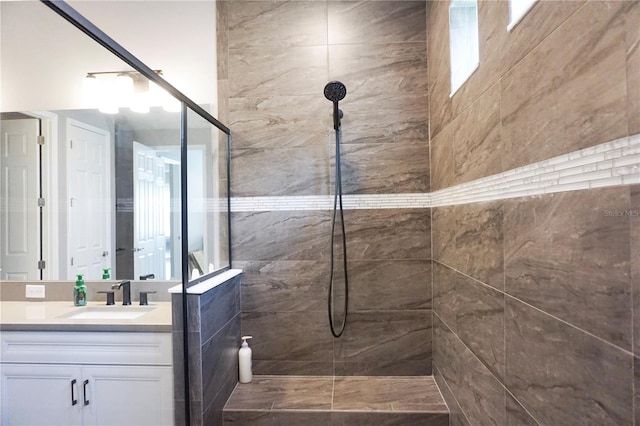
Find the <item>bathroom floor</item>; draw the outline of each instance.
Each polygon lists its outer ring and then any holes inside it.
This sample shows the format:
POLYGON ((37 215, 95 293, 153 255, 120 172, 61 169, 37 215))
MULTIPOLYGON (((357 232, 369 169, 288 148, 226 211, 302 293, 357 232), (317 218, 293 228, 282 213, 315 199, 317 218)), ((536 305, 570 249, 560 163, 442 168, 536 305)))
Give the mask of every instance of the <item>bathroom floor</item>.
POLYGON ((429 376, 376 377, 370 376, 255 376, 250 384, 238 384, 224 407, 224 423, 238 425, 301 425, 310 426, 321 425, 325 426, 334 425, 370 425, 375 421, 375 426, 406 425, 447 426, 449 417, 447 407, 433 378, 429 376))

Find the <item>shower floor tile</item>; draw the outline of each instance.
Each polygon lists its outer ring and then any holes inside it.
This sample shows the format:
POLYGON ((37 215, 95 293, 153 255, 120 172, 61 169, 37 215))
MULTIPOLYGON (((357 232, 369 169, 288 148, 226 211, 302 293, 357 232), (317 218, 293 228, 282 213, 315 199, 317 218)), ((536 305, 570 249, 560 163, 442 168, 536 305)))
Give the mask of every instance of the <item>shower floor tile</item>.
POLYGON ((324 426, 369 425, 374 421, 377 426, 406 425, 444 426, 448 425, 448 409, 433 378, 429 376, 395 376, 391 377, 369 376, 254 376, 253 382, 248 384, 238 384, 224 407, 224 425, 287 425, 324 426))

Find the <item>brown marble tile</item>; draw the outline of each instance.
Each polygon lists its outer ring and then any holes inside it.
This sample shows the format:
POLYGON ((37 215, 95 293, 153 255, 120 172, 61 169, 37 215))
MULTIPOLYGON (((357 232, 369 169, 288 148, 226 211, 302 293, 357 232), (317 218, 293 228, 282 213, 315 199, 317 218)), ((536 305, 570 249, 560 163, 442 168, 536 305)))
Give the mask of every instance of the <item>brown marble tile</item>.
MULTIPOLYGON (((430 106, 429 112, 430 136, 432 140, 443 130, 453 117, 452 106, 449 97, 451 87, 450 82, 449 19, 449 2, 436 1, 427 3, 427 34, 428 56, 427 55, 429 85, 428 89, 430 106)), ((448 143, 440 141, 445 145, 448 143)))
POLYGON ((290 47, 286 49, 272 47, 229 49, 229 65, 230 97, 267 97, 276 94, 280 96, 295 95, 312 95, 321 96, 328 77, 327 64, 327 46, 310 46, 290 47))
POLYGON ((506 341, 506 385, 513 394, 541 424, 576 425, 580 424, 619 425, 632 423, 633 356, 628 353, 511 298, 507 296, 505 309, 506 341))
POLYGON ((360 93, 369 96, 374 93, 427 93, 427 83, 426 43, 411 43, 359 44, 345 44, 329 46, 329 80, 339 80, 346 84, 348 95, 360 93))
POLYGON ((242 299, 241 303, 243 312, 263 311, 277 312, 292 311, 290 312, 326 311, 326 301, 328 289, 328 275, 330 266, 328 261, 289 261, 261 262, 242 261, 234 263, 234 268, 243 269, 242 284, 242 299))
POLYGON ((432 377, 377 377, 355 376, 353 377, 335 377, 333 393, 333 410, 374 411, 446 411, 446 406, 432 377))
POLYGON ((451 122, 447 129, 453 143, 454 155, 454 166, 455 184, 466 182, 498 173, 502 171, 502 144, 500 132, 500 89, 499 84, 494 84, 463 112, 451 122))
POLYGON ((634 401, 634 424, 640 424, 640 359, 634 355, 633 363, 634 371, 634 393, 633 397, 634 401))
POLYGON ((225 406, 225 411, 238 410, 302 409, 307 410, 331 410, 333 377, 309 377, 254 376, 253 381, 247 384, 239 384, 234 391, 225 406))
MULTIPOLYGON (((569 2, 560 0, 550 0, 542 2, 537 2, 521 21, 509 32, 505 36, 501 45, 501 53, 502 70, 505 72, 511 69, 526 56, 548 36, 552 32, 557 29, 573 14, 584 5, 585 0, 578 0, 569 2)), ((506 20, 503 28, 506 28, 508 21, 508 9, 503 16, 503 20, 506 20)))
POLYGON ((514 398, 507 392, 506 399, 505 426, 538 426, 538 424, 514 398))
POLYGON ((431 262, 427 260, 364 260, 362 261, 348 261, 349 295, 349 308, 351 312, 361 311, 404 310, 431 309, 431 262))
POLYGON ((628 99, 627 104, 629 132, 630 135, 640 133, 640 4, 635 2, 625 15, 625 34, 627 61, 627 91, 628 99))
MULTIPOLYGON (((242 314, 242 334, 253 336, 251 344, 254 363, 261 360, 272 361, 296 361, 319 362, 331 362, 333 354, 333 343, 331 334, 329 330, 326 312, 251 312, 242 314)), ((265 374, 259 369, 257 364, 254 365, 254 374, 265 374)))
POLYGON ((275 410, 263 411, 265 410, 253 411, 231 410, 225 410, 224 415, 224 424, 243 426, 283 426, 294 425, 317 426, 332 426, 331 412, 327 411, 309 411, 275 410))
POLYGON ((504 380, 504 367, 505 363, 504 346, 504 294, 460 274, 456 274, 456 289, 459 293, 456 317, 456 328, 458 336, 493 375, 500 380, 504 380))
POLYGON ((234 98, 229 100, 230 115, 228 124, 233 131, 233 148, 281 148, 323 145, 327 144, 332 129, 331 112, 331 104, 318 94, 297 96, 277 96, 268 97, 234 98))
POLYGON ((229 17, 229 31, 230 47, 234 49, 242 49, 254 47, 260 48, 265 46, 287 48, 293 46, 306 46, 327 44, 327 7, 324 2, 302 1, 280 1, 276 2, 254 1, 228 1, 229 17))
POLYGON ((329 147, 321 145, 295 148, 283 148, 233 149, 231 157, 232 166, 231 171, 231 186, 232 196, 271 196, 294 195, 324 195, 329 193, 329 147))
POLYGON ((433 373, 435 381, 447 404, 449 411, 449 420, 450 418, 449 426, 470 426, 469 423, 445 380, 439 371, 437 365, 434 363, 433 373))
POLYGON ((276 260, 323 260, 328 258, 330 247, 330 219, 329 212, 321 211, 277 211, 273 212, 242 212, 232 213, 233 245, 233 255, 235 260, 267 261, 276 260))
POLYGON ((520 63, 505 74, 501 81, 501 113, 505 155, 503 159, 505 170, 531 163, 614 139, 627 134, 626 59, 624 44, 624 15, 629 2, 589 2, 573 15, 526 56, 520 63), (590 28, 585 34, 584 28, 590 28))
POLYGON ((458 206, 446 206, 442 207, 436 207, 432 209, 432 232, 433 258, 446 265, 455 266, 456 262, 456 244, 455 240, 456 224, 456 219, 458 216, 458 206))
POLYGON ((400 426, 413 425, 436 426, 449 426, 448 414, 444 413, 397 413, 375 412, 332 412, 332 426, 369 426, 373 424, 380 426, 400 426))
POLYGON ((424 144, 405 143, 383 144, 354 144, 342 146, 342 186, 344 194, 406 193, 417 193, 428 192, 429 186, 428 155, 428 146, 424 144))
POLYGON ((433 341, 433 361, 439 371, 454 395, 459 387, 459 354, 462 349, 462 344, 451 329, 441 320, 437 314, 434 314, 433 341))
POLYGON ((635 185, 630 187, 631 196, 630 213, 629 219, 630 225, 630 263, 631 285, 633 296, 633 340, 634 344, 633 351, 636 356, 640 356, 640 185, 635 185))
POLYGON ((430 235, 431 219, 429 209, 358 209, 344 211, 347 240, 348 260, 379 259, 431 259, 430 235))
MULTIPOLYGON (((216 52, 217 74, 218 80, 228 80, 228 60, 229 38, 229 6, 228 8, 229 2, 225 1, 220 1, 216 3, 216 52)), ((227 123, 225 120, 223 123, 227 123)))
POLYGON ((199 309, 199 320, 196 324, 199 330, 192 330, 201 332, 201 340, 203 344, 222 329, 230 320, 238 315, 240 311, 240 289, 241 277, 236 277, 231 280, 220 285, 199 297, 196 305, 190 308, 195 309, 199 309))
POLYGON ((431 158, 430 165, 430 191, 435 191, 446 188, 453 185, 455 180, 454 169, 454 144, 450 136, 453 126, 448 126, 430 141, 430 154, 431 158))
POLYGON ((461 293, 456 279, 457 273, 452 269, 434 260, 433 265, 433 308, 442 321, 446 323, 449 328, 456 332, 456 317, 460 309, 461 293))
MULTIPOLYGON (((342 120, 342 144, 382 143, 387 144, 402 144, 423 145, 426 153, 428 149, 428 97, 426 92, 399 93, 389 90, 379 93, 362 92, 354 93, 349 92, 349 80, 342 81, 347 87, 347 95, 340 104, 340 108, 343 112, 344 116, 342 120)), ((330 104, 327 100, 328 111, 330 111, 330 104)), ((427 163, 424 170, 428 169, 427 163)))
POLYGON ((505 397, 505 391, 502 385, 490 372, 473 354, 469 349, 463 346, 462 351, 458 354, 460 363, 458 373, 460 386, 454 391, 458 400, 470 423, 474 425, 499 425, 504 423, 505 397))
POLYGON ((477 203, 460 205, 455 209, 456 217, 455 250, 454 266, 460 271, 474 278, 500 290, 504 290, 504 256, 503 247, 504 243, 503 228, 503 211, 500 201, 490 203, 477 203))
POLYGON ((342 2, 328 2, 328 43, 333 44, 394 42, 419 41, 425 41, 426 35, 425 2, 410 1, 342 2))
POLYGON ((629 191, 627 187, 615 187, 604 189, 559 193, 547 196, 509 201, 505 208, 505 250, 506 292, 528 303, 626 349, 631 349, 632 321, 631 291, 629 271, 629 217, 609 216, 610 211, 630 209, 629 191))
POLYGON ((431 374, 431 310, 415 311, 382 311, 350 312, 346 328, 342 337, 334 341, 334 362, 336 375, 427 375, 431 374))
POLYGON ((334 369, 333 360, 321 361, 307 361, 285 360, 274 360, 272 359, 258 360, 253 359, 253 370, 259 374, 270 375, 294 375, 292 376, 307 375, 322 376, 333 375, 334 369))

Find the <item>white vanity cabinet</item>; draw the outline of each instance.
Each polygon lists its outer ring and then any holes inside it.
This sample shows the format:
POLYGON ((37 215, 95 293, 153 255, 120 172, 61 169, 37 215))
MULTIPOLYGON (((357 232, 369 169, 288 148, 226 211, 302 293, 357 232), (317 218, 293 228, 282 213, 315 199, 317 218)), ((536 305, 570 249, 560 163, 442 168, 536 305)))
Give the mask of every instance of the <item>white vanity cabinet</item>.
POLYGON ((173 425, 173 385, 171 361, 171 334, 166 333, 42 332, 3 332, 1 336, 0 364, 1 388, 0 408, 2 425, 137 425, 173 425))

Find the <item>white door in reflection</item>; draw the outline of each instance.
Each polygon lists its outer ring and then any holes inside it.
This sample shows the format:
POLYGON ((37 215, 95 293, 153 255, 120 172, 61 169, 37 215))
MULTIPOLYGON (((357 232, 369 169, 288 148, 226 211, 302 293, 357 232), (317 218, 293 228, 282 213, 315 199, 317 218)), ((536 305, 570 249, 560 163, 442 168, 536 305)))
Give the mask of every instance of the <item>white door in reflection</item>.
POLYGON ((39 119, 19 119, 15 120, 1 120, 0 159, 0 269, 0 279, 31 280, 40 280, 38 267, 40 240, 39 230, 38 185, 39 170, 38 165, 38 151, 39 119))
POLYGON ((110 251, 112 212, 112 197, 110 183, 110 153, 109 148, 110 134, 106 131, 68 118, 67 123, 67 180, 69 213, 67 222, 69 241, 69 270, 68 279, 75 279, 76 274, 83 274, 86 280, 99 280, 102 276, 102 268, 112 268, 110 251))
POLYGON ((133 145, 134 169, 134 274, 136 279, 152 276, 157 279, 170 279, 166 275, 165 261, 167 236, 166 231, 166 223, 170 210, 170 188, 166 179, 167 165, 164 159, 157 156, 156 150, 134 141, 133 145))

